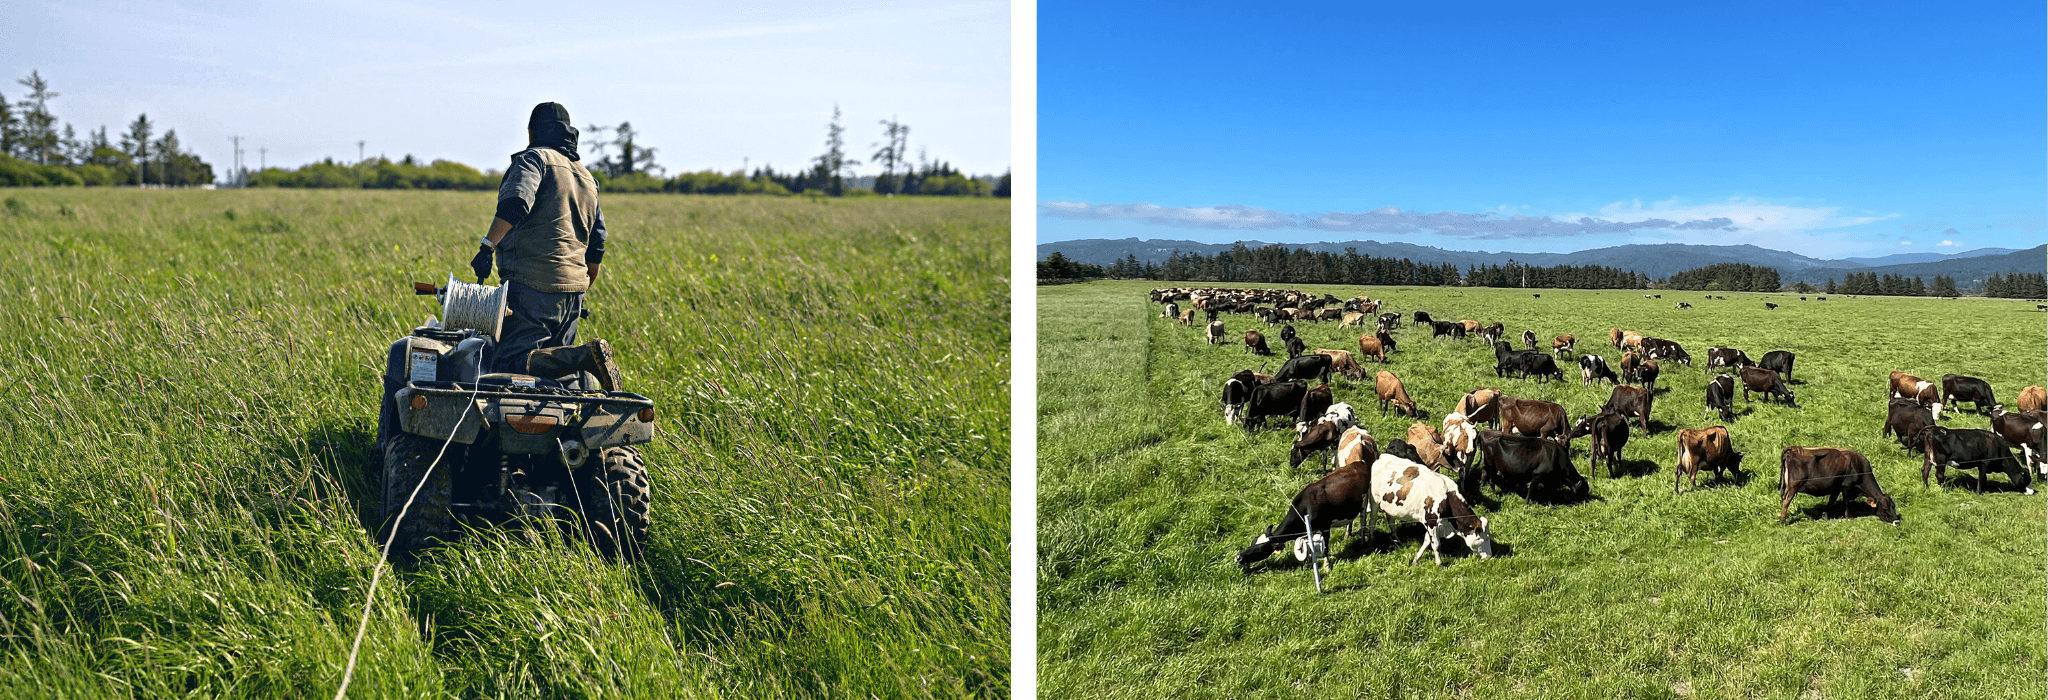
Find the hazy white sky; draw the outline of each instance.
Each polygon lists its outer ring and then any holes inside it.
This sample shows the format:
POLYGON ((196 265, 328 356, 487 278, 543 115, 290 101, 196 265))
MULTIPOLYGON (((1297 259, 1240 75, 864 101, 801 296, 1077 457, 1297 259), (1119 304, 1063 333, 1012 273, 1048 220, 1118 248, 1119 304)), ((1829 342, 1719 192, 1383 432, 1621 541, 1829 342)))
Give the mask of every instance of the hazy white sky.
POLYGON ((50 108, 83 135, 104 124, 115 135, 142 112, 224 173, 230 163, 231 135, 242 135, 248 167, 257 167, 261 146, 269 164, 293 166, 327 157, 354 161, 360 139, 369 155, 452 159, 485 169, 504 167, 509 155, 523 147, 526 115, 538 101, 563 102, 578 128, 630 121, 669 172, 739 169, 743 159, 792 171, 821 152, 834 102, 842 108, 850 153, 866 161, 892 115, 911 127, 909 146, 971 173, 999 173, 1009 167, 1009 10, 1007 2, 743 3, 419 3, 388 0, 333 2, 102 2, 10 0, 0 7, 0 95, 17 102, 26 90, 13 81, 36 69, 60 94, 50 108))

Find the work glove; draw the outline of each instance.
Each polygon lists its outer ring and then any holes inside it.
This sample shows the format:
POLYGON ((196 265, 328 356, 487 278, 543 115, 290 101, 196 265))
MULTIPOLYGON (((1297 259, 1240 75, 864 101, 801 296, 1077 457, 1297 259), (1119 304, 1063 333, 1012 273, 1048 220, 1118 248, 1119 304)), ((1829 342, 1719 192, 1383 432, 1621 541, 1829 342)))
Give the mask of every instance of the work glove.
POLYGON ((491 275, 493 267, 494 251, 492 247, 480 243, 479 250, 471 262, 472 269, 477 277, 479 285, 483 284, 491 275))

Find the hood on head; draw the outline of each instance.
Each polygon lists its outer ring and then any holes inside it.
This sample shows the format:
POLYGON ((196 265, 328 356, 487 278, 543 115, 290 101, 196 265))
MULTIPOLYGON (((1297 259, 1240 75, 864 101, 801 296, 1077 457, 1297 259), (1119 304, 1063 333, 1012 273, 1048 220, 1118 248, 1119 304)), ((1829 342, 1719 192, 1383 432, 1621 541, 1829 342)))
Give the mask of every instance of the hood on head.
POLYGON ((546 102, 536 106, 530 115, 528 127, 533 133, 528 148, 553 148, 574 162, 581 159, 578 150, 578 130, 569 124, 569 116, 565 108, 558 103, 546 102))

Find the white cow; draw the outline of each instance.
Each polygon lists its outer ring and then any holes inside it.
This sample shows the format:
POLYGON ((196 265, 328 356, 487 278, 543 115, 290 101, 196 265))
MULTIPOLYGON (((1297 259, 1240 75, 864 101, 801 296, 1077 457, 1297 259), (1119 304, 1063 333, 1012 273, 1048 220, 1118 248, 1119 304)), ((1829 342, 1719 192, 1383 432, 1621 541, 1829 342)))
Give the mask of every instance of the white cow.
POLYGON ((1425 529, 1423 542, 1411 559, 1411 566, 1427 550, 1441 566, 1440 544, 1445 538, 1458 537, 1483 559, 1491 557, 1492 543, 1487 520, 1479 515, 1466 503, 1452 479, 1416 462, 1384 453, 1372 465, 1367 531, 1372 531, 1371 512, 1376 511, 1422 523, 1425 529))
MULTIPOLYGON (((1332 405, 1317 419, 1315 423, 1334 423, 1340 431, 1347 430, 1357 425, 1355 410, 1347 403, 1340 402, 1332 405)), ((1298 422, 1295 427, 1298 435, 1305 434, 1311 424, 1298 422)))

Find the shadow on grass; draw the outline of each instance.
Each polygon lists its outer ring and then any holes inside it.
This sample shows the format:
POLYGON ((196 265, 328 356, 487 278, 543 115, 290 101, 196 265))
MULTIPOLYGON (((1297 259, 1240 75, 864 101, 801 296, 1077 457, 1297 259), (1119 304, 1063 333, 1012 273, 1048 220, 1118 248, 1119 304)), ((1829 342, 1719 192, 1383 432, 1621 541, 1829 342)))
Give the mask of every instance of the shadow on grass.
POLYGON ((1588 464, 1588 477, 1621 478, 1638 478, 1655 474, 1661 469, 1655 460, 1641 459, 1634 460, 1622 459, 1616 462, 1611 472, 1605 464, 1588 464))
POLYGON ((1997 480, 1990 480, 1985 474, 1954 468, 1945 477, 1937 478, 1930 474, 1929 479, 1930 487, 1952 488, 1977 493, 2022 493, 2032 486, 2031 479, 2029 484, 2023 487, 2011 481, 2001 472, 1992 472, 2002 477, 1997 480))

